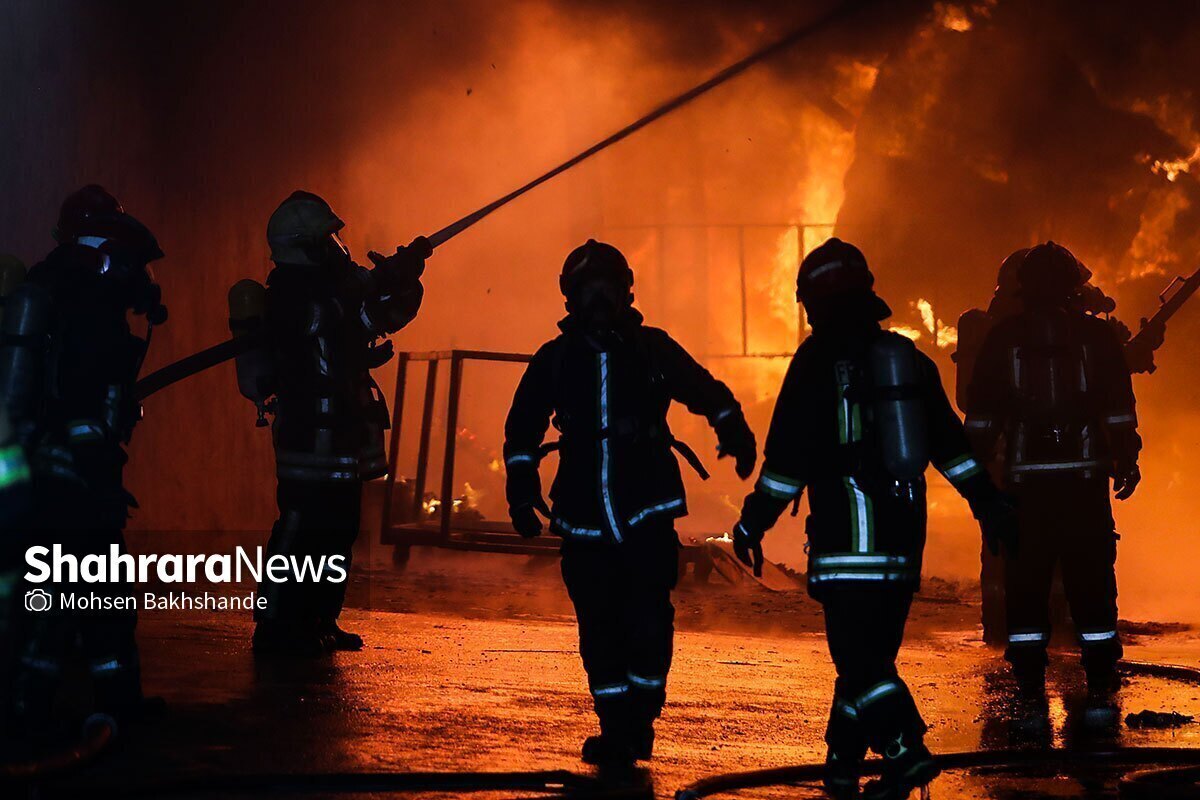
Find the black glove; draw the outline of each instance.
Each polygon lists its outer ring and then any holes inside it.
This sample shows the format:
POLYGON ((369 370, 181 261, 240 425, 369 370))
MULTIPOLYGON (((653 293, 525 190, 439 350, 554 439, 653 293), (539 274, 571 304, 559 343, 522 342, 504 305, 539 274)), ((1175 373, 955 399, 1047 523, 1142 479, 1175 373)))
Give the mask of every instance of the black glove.
POLYGON ((368 251, 368 257, 375 266, 374 274, 383 293, 388 293, 406 290, 419 280, 423 273, 426 261, 432 254, 432 249, 425 237, 419 237, 407 246, 397 247, 396 252, 389 256, 384 256, 376 251, 368 251))
POLYGON ((1117 465, 1113 481, 1113 488, 1116 499, 1123 501, 1132 496, 1141 479, 1141 474, 1136 462, 1117 465))
POLYGON ((1000 556, 1002 549, 1008 558, 1014 558, 1018 555, 1019 531, 1015 498, 996 489, 990 496, 974 505, 973 512, 980 525, 986 545, 993 556, 1000 556))
POLYGON ((549 511, 544 502, 540 498, 534 503, 525 505, 515 508, 510 508, 510 516, 514 529, 524 538, 533 538, 539 536, 544 528, 536 510, 540 510, 546 517, 550 516, 549 511))
POLYGON ((740 410, 729 414, 714 427, 718 438, 718 459, 731 456, 735 459, 735 470, 738 477, 744 480, 753 473, 757 458, 756 439, 740 410))
POLYGON ((384 342, 370 346, 367 350, 364 363, 367 369, 374 369, 386 363, 392 359, 394 355, 394 343, 390 340, 385 340, 384 342))
POLYGON ((734 526, 733 537, 733 546, 736 557, 747 566, 752 567, 755 577, 761 577, 764 560, 762 546, 763 532, 750 533, 740 521, 734 526))

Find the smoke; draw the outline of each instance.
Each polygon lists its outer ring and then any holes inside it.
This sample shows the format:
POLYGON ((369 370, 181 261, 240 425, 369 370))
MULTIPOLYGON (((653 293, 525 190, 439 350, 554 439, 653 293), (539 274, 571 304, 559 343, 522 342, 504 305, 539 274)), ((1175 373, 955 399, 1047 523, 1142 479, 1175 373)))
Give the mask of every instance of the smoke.
MULTIPOLYGON (((860 244, 877 270, 881 291, 890 298, 928 297, 939 314, 952 321, 962 310, 986 303, 1001 259, 1016 248, 1051 239, 1069 246, 1095 273, 1097 282, 1118 300, 1118 316, 1135 328, 1139 316, 1149 316, 1170 276, 1193 272, 1197 259, 1198 188, 1192 168, 1199 143, 1194 75, 1199 10, 1192 4, 1092 4, 1011 1, 936 5, 931 18, 881 63, 874 89, 856 127, 856 158, 845 179, 846 197, 838 218, 838 233, 860 244)), ((1172 322, 1156 375, 1135 378, 1143 434, 1145 482, 1133 500, 1116 508, 1118 528, 1123 534, 1119 568, 1125 613, 1168 613, 1194 619, 1198 611, 1187 565, 1198 553, 1187 520, 1195 515, 1196 363, 1190 344, 1200 329, 1197 307, 1189 307, 1172 322)), ((953 501, 935 507, 930 562, 933 569, 968 568, 973 559, 970 524, 953 501)), ((942 355, 943 377, 950 380, 953 368, 942 355)))
MULTIPOLYGON (((1053 237, 1085 259, 1129 323, 1150 312, 1167 277, 1194 264, 1197 246, 1197 10, 1189 4, 1001 1, 874 3, 845 23, 746 74, 499 212, 439 250, 429 264, 425 308, 395 342, 403 350, 466 348, 530 352, 553 335, 562 307, 555 279, 565 253, 589 236, 610 240, 626 251, 635 271, 638 306, 733 385, 762 439, 785 360, 724 358, 739 353, 788 353, 804 330, 792 297, 801 254, 832 232, 860 244, 878 273, 880 290, 951 381, 952 327, 962 310, 987 303, 1000 260, 1015 248, 1053 237)), ((5 164, 1 246, 34 261, 51 247, 47 232, 61 197, 80 183, 99 180, 156 231, 168 255, 157 267, 172 319, 155 337, 149 369, 227 337, 224 292, 240 277, 264 278, 270 266, 263 232, 269 212, 296 187, 321 192, 347 222, 346 237, 358 259, 440 228, 580 150, 720 68, 825 12, 833 2, 489 2, 347 3, 220 2, 197 5, 18 1, 4 7, 5 164)), ((152 397, 132 446, 128 481, 142 503, 132 523, 142 529, 264 530, 273 518, 271 446, 225 366, 152 397)), ((1127 609, 1173 580, 1189 586, 1184 568, 1197 555, 1179 521, 1195 517, 1196 363, 1188 346, 1200 319, 1192 307, 1173 320, 1157 375, 1137 379, 1146 448, 1146 484, 1117 514, 1124 540, 1120 571, 1127 609)), ((456 489, 489 517, 503 516, 498 433, 519 368, 467 365, 456 489)), ((688 536, 726 529, 748 488, 712 459, 714 441, 703 424, 681 413, 671 423, 715 468, 711 483, 689 480, 688 536)), ((961 502, 936 486, 929 563, 934 572, 972 574, 978 541, 961 502)), ((422 372, 414 367, 403 420, 401 473, 412 472, 422 372)), ((801 525, 784 522, 768 543, 772 554, 797 566, 803 557, 801 525)), ((394 369, 376 376, 389 392, 394 369)))

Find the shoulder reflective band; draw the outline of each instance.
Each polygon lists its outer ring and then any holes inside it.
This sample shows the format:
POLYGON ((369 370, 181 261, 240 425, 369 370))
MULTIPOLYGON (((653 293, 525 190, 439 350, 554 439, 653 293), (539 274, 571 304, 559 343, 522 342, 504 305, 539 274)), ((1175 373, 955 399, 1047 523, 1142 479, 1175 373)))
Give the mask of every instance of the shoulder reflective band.
POLYGON ((526 453, 518 453, 509 456, 505 460, 505 465, 510 466, 520 463, 532 463, 536 460, 533 455, 526 453))
POLYGON ((873 507, 872 500, 862 491, 854 478, 846 476, 843 480, 848 494, 852 536, 851 549, 856 553, 871 552, 874 548, 873 507))
POLYGON ((975 459, 968 455, 962 455, 939 467, 939 471, 944 475, 946 479, 954 483, 961 482, 981 472, 983 468, 975 459))
POLYGON ((1109 630, 1094 632, 1080 632, 1079 635, 1080 640, 1085 643, 1093 643, 1111 640, 1117 637, 1117 631, 1115 630, 1109 630))
POLYGON ((672 500, 648 507, 640 511, 630 518, 628 522, 630 526, 636 525, 648 516, 668 510, 683 506, 684 502, 683 498, 677 498, 672 500))
POLYGON ((872 703, 897 692, 901 691, 902 687, 898 681, 888 680, 879 683, 866 691, 857 698, 856 703, 857 708, 861 710, 872 703))
MULTIPOLYGON (((610 437, 604 434, 601 438, 601 470, 600 478, 602 499, 606 516, 614 538, 618 543, 622 541, 621 533, 611 495, 609 474, 610 470, 610 437)), ((599 352, 599 416, 601 432, 606 434, 608 427, 608 352, 599 352)))
POLYGON ((665 687, 666 682, 665 677, 648 677, 640 676, 630 672, 627 676, 633 687, 645 689, 656 689, 665 687))
POLYGON ((764 468, 761 473, 757 486, 765 493, 779 499, 789 500, 799 495, 802 490, 802 483, 777 473, 772 472, 764 468))
POLYGON ((1055 462, 1032 463, 1018 464, 1011 467, 1009 471, 1013 473, 1057 471, 1073 471, 1093 469, 1100 466, 1100 462, 1095 460, 1083 460, 1081 461, 1055 462))
POLYGON ((30 473, 23 449, 18 445, 11 445, 0 449, 0 489, 26 482, 30 479, 30 473))
POLYGON ((592 687, 590 691, 593 696, 598 698, 616 696, 624 694, 630 689, 627 683, 616 683, 592 687))
POLYGON ((989 428, 994 424, 993 420, 986 418, 975 418, 968 416, 964 424, 965 428, 969 430, 981 430, 989 428))
POLYGON ((121 669, 121 665, 118 660, 114 659, 105 661, 94 664, 90 667, 90 670, 93 674, 117 671, 121 669))
POLYGON ((1121 414, 1107 417, 1104 421, 1110 425, 1114 425, 1131 424, 1136 422, 1136 418, 1134 414, 1121 414))
POLYGON ((1012 645, 1037 644, 1048 642, 1049 638, 1049 633, 1042 631, 1028 631, 1024 632, 1015 632, 1008 635, 1008 643, 1012 645))

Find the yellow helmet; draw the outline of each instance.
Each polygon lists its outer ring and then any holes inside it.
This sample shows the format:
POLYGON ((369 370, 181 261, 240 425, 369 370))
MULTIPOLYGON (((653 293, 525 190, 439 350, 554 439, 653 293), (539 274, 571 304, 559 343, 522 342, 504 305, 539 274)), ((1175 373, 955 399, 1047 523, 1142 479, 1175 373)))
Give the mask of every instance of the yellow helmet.
POLYGON ((272 214, 267 225, 267 238, 271 253, 271 258, 275 263, 314 266, 319 266, 327 260, 321 256, 331 243, 348 258, 348 253, 337 234, 344 227, 344 223, 333 211, 327 202, 317 195, 310 192, 298 190, 292 193, 272 214))
POLYGON ((14 255, 4 253, 0 253, 0 298, 6 297, 19 285, 24 282, 27 271, 24 263, 14 255))

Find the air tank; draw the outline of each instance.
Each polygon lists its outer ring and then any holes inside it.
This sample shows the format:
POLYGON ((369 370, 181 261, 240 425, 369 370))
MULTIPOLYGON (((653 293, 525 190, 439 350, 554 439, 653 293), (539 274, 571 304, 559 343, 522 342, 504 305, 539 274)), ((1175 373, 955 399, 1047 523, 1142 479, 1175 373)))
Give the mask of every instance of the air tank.
POLYGON ((922 396, 922 389, 916 348, 909 340, 896 334, 885 334, 872 344, 868 355, 873 387, 873 403, 874 425, 882 465, 886 473, 898 482, 914 482, 922 477, 929 460, 926 411, 922 396))
POLYGON ((37 284, 25 283, 15 288, 5 299, 3 323, 3 344, 0 348, 0 395, 14 425, 20 426, 34 418, 44 379, 44 364, 51 309, 50 295, 45 288, 37 284))
MULTIPOLYGON (((247 399, 254 402, 260 413, 259 424, 265 424, 264 414, 266 402, 274 391, 275 376, 269 350, 264 339, 259 345, 236 356, 235 362, 239 392, 247 399)), ((230 331, 236 337, 261 333, 264 323, 266 289, 262 284, 251 279, 243 279, 235 284, 228 292, 229 322, 230 331)))

